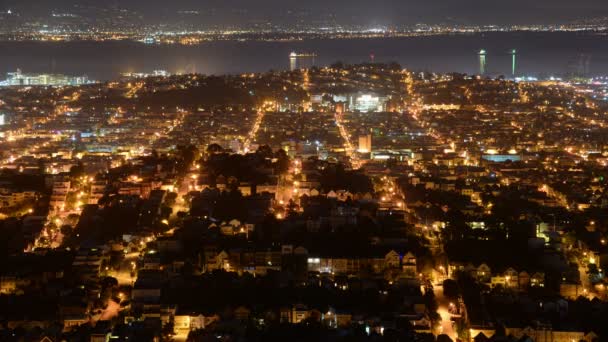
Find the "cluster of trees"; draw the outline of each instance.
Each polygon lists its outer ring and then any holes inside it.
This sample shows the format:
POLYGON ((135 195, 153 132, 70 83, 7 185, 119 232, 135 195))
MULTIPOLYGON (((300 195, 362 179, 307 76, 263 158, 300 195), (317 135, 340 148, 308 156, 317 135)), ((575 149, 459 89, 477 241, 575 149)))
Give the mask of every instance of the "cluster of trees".
POLYGON ((260 146, 256 152, 244 155, 227 153, 217 144, 213 144, 207 147, 208 157, 202 161, 202 168, 208 172, 212 182, 216 181, 218 176, 222 176, 227 179, 233 177, 235 182, 248 182, 254 185, 263 183, 269 180, 270 170, 272 174, 278 175, 288 172, 290 160, 285 151, 280 149, 275 152, 267 145, 260 146))
POLYGON ((128 98, 124 96, 124 91, 119 91, 103 87, 100 91, 103 95, 95 97, 82 96, 75 104, 86 110, 92 110, 96 108, 117 107, 130 108, 147 111, 163 111, 167 108, 188 108, 194 110, 201 108, 221 108, 225 107, 238 108, 250 108, 259 105, 268 98, 283 99, 295 103, 301 103, 306 97, 305 91, 287 82, 281 77, 275 77, 271 74, 266 74, 256 79, 245 78, 238 76, 209 76, 197 75, 195 79, 191 76, 175 76, 167 80, 162 78, 149 78, 144 81, 148 84, 139 92, 137 97, 128 98), (175 87, 178 83, 182 87, 175 87))
POLYGON ((352 193, 372 193, 374 189, 373 184, 370 178, 360 171, 346 170, 343 164, 328 164, 328 166, 322 170, 320 178, 321 188, 324 192, 339 190, 346 190, 352 193))

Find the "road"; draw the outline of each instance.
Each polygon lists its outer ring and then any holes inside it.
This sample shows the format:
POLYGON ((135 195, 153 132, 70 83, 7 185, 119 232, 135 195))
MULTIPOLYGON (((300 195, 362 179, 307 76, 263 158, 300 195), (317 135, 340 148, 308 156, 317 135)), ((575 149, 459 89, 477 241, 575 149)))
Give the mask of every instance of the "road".
POLYGON ((131 272, 134 268, 133 265, 135 265, 139 256, 139 252, 133 252, 125 255, 125 256, 118 270, 109 270, 107 275, 117 279, 119 285, 132 285, 137 278, 131 276, 131 272))
POLYGON ((347 131, 345 126, 343 122, 343 114, 336 112, 334 116, 336 124, 339 130, 340 135, 344 142, 344 149, 346 154, 349 158, 353 169, 358 169, 361 167, 361 163, 357 155, 355 148, 350 139, 350 135, 347 131))
POLYGON ((100 316, 98 320, 109 320, 113 318, 118 316, 120 309, 120 304, 112 300, 110 300, 107 306, 100 316))
POLYGON ((434 286, 434 291, 435 297, 437 301, 438 307, 438 313, 441 317, 440 333, 448 335, 453 341, 456 341, 457 335, 452 325, 451 316, 449 312, 450 302, 444 297, 443 292, 443 286, 434 286))
POLYGON ((597 297, 597 293, 596 293, 593 285, 589 277, 588 270, 587 266, 589 262, 587 255, 587 253, 591 253, 588 251, 584 251, 582 256, 579 257, 577 263, 578 263, 578 267, 581 284, 583 291, 582 295, 587 298, 590 299, 597 297))
POLYGON ((248 134, 243 144, 243 149, 244 153, 246 153, 250 152, 252 143, 254 142, 265 115, 265 110, 262 109, 258 110, 258 111, 251 130, 248 134))

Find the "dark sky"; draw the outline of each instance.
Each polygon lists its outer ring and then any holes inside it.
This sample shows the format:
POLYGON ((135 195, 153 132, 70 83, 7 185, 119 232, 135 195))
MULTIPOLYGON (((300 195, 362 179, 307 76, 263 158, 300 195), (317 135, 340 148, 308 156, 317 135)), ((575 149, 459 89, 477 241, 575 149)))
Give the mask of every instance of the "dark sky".
POLYGON ((196 10, 207 11, 214 9, 218 19, 236 20, 240 18, 278 20, 285 19, 285 12, 308 12, 311 17, 333 14, 339 23, 386 24, 403 24, 448 22, 468 24, 478 24, 545 23, 561 23, 577 20, 608 16, 608 0, 297 0, 108 0, 0 0, 0 8, 16 8, 24 13, 34 12, 42 13, 54 10, 65 10, 76 4, 101 7, 117 6, 136 10, 145 14, 147 20, 155 20, 163 17, 169 21, 173 13, 182 10, 196 10))

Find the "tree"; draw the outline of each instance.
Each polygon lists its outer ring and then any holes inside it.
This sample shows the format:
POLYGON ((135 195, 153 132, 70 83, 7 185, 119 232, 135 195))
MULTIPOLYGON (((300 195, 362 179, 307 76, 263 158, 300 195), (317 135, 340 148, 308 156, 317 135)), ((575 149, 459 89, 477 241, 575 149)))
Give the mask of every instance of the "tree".
POLYGON ((444 334, 441 334, 437 336, 437 342, 453 342, 453 341, 448 335, 444 334))
POLYGON ((322 189, 327 192, 334 190, 346 190, 355 193, 360 193, 373 192, 373 184, 369 177, 358 171, 347 171, 342 164, 337 164, 339 165, 326 167, 322 172, 320 180, 322 189))
POLYGON ((452 299, 457 299, 459 296, 459 291, 457 282, 451 279, 445 279, 443 283, 443 293, 445 297, 452 299))
POLYGON ((186 161, 192 162, 195 160, 199 153, 199 151, 196 146, 192 145, 182 146, 181 145, 177 147, 177 149, 182 159, 186 161))
POLYGON ((461 340, 466 341, 470 340, 471 336, 470 335, 470 330, 465 321, 461 319, 456 321, 455 328, 457 334, 461 340))
POLYGON ((345 66, 344 62, 340 61, 337 61, 332 64, 331 65, 330 67, 334 69, 343 69, 345 66))
POLYGON ((108 276, 103 278, 102 278, 100 282, 102 288, 115 287, 119 286, 117 285, 119 284, 117 279, 113 277, 108 276))
POLYGON ((73 230, 72 226, 68 225, 62 225, 60 229, 61 234, 64 235, 65 239, 67 240, 70 235, 72 234, 73 230))
POLYGON ((215 154, 223 152, 223 148, 219 145, 214 143, 209 145, 208 146, 206 150, 207 154, 215 154))
POLYGON ((162 328, 162 340, 165 341, 173 341, 174 329, 174 322, 172 317, 169 322, 165 324, 162 328))
POLYGON ((427 288, 423 296, 423 299, 426 306, 428 315, 430 319, 434 326, 438 324, 441 320, 441 316, 437 313, 438 305, 432 288, 427 288))
POLYGON ((276 174, 286 174, 289 168, 290 160, 287 154, 283 149, 279 149, 275 154, 275 158, 278 160, 274 163, 274 169, 276 174))
POLYGON ((263 158, 268 159, 272 158, 273 156, 273 152, 272 148, 268 145, 263 145, 259 146, 256 152, 256 154, 261 155, 263 158))
POLYGON ((85 170, 82 161, 80 161, 77 163, 78 164, 71 167, 69 172, 71 177, 74 178, 78 178, 84 175, 85 170))

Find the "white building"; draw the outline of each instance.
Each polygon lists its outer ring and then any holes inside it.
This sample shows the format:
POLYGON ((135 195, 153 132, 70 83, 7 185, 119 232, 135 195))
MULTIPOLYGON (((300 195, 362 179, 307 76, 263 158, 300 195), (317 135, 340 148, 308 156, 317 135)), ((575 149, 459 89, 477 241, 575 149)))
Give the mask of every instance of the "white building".
POLYGON ((58 74, 24 74, 19 69, 15 72, 7 73, 7 80, 0 82, 0 86, 77 86, 92 83, 86 76, 74 77, 58 74))

